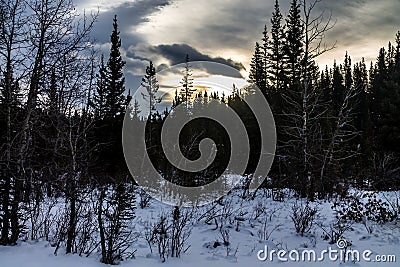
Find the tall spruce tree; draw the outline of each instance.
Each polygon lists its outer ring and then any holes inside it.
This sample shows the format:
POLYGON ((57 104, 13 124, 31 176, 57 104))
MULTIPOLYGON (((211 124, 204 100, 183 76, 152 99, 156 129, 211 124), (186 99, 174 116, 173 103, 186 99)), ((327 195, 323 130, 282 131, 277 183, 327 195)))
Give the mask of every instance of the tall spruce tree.
POLYGON ((285 78, 284 77, 285 73, 284 72, 283 60, 284 54, 284 30, 281 24, 282 20, 282 15, 280 11, 279 2, 280 1, 276 0, 275 5, 274 11, 272 15, 271 22, 271 37, 268 44, 269 45, 268 62, 269 62, 268 77, 271 83, 272 89, 276 91, 284 89, 285 84, 284 83, 285 78))
POLYGON ((102 55, 101 57, 99 71, 96 77, 96 92, 91 103, 94 109, 96 119, 103 119, 105 115, 106 103, 106 96, 108 73, 107 69, 104 63, 104 56, 102 55))
POLYGON ((189 56, 190 55, 186 54, 185 61, 185 66, 183 71, 183 75, 181 83, 182 89, 181 87, 180 94, 180 99, 182 102, 186 102, 186 107, 187 109, 191 106, 191 102, 195 92, 195 90, 193 87, 193 83, 192 72, 191 67, 189 63, 189 56))
POLYGON ((135 99, 134 102, 132 109, 132 114, 133 118, 139 118, 141 112, 139 103, 137 99, 135 99))
POLYGON ((115 14, 113 21, 113 29, 110 40, 111 42, 111 48, 109 58, 107 64, 107 68, 108 76, 106 80, 106 101, 107 117, 115 117, 119 115, 123 114, 126 106, 126 97, 124 96, 125 90, 125 80, 123 72, 123 68, 126 63, 122 58, 120 50, 121 44, 120 33, 118 29, 118 24, 117 17, 115 14))
POLYGON ((249 77, 251 82, 257 86, 264 94, 266 93, 265 89, 266 87, 265 82, 265 78, 266 72, 265 74, 263 55, 262 49, 258 42, 256 42, 255 47, 254 55, 253 56, 250 65, 250 72, 249 77))
POLYGON ((371 85, 370 89, 371 99, 371 107, 370 105, 371 113, 371 119, 372 119, 374 135, 378 137, 378 133, 382 115, 380 111, 380 103, 382 103, 382 91, 381 87, 387 79, 387 69, 385 61, 386 53, 385 48, 381 48, 375 65, 372 69, 370 74, 371 76, 371 85))
POLYGON ((268 62, 269 39, 267 27, 265 24, 264 27, 262 41, 261 51, 262 61, 262 69, 263 67, 262 74, 262 78, 263 78, 261 91, 264 92, 264 95, 267 95, 269 90, 268 91, 269 84, 268 79, 269 61, 268 62))
POLYGON ((122 59, 121 50, 121 40, 119 36, 118 23, 116 14, 113 19, 113 29, 110 38, 111 45, 109 57, 105 65, 103 55, 100 61, 99 71, 97 75, 96 93, 90 103, 94 107, 95 119, 95 129, 92 137, 98 162, 102 162, 96 168, 100 175, 113 176, 125 175, 127 171, 123 155, 121 136, 120 132, 122 128, 123 116, 131 98, 130 93, 125 97, 125 80, 123 70, 126 62, 122 59))
POLYGON ((343 101, 345 89, 344 84, 344 79, 340 65, 337 65, 336 61, 335 61, 333 66, 332 81, 332 103, 333 107, 332 109, 334 113, 333 115, 336 116, 338 112, 340 104, 343 101))
POLYGON ((288 76, 288 81, 290 89, 298 89, 300 82, 301 73, 302 65, 301 66, 304 49, 303 46, 303 39, 304 35, 303 26, 301 18, 300 4, 298 0, 292 0, 290 6, 288 17, 286 19, 286 25, 284 50, 285 54, 286 68, 288 76))
POLYGON ((346 51, 344 63, 343 67, 344 71, 344 74, 345 90, 349 90, 351 89, 353 85, 352 68, 351 57, 349 56, 347 51, 346 51))
POLYGON ((367 173, 369 163, 367 162, 371 155, 371 146, 372 142, 371 135, 371 122, 370 111, 369 107, 370 97, 368 91, 368 74, 367 69, 364 58, 362 58, 362 61, 354 65, 353 75, 354 83, 354 87, 360 89, 359 102, 355 111, 355 127, 358 132, 361 133, 361 140, 357 138, 354 140, 355 144, 358 148, 360 155, 359 159, 355 164, 358 168, 358 173, 360 174, 357 179, 358 186, 363 187, 364 177, 367 173))
POLYGON ((152 119, 152 116, 156 109, 156 105, 161 102, 161 100, 157 95, 157 93, 159 89, 159 85, 156 76, 156 70, 154 66, 152 61, 151 60, 149 64, 146 68, 146 73, 142 79, 142 81, 141 85, 145 88, 146 92, 142 94, 144 100, 148 102, 149 114, 148 113, 149 119, 152 119))
POLYGON ((307 193, 308 179, 308 163, 302 151, 306 151, 303 145, 307 136, 304 132, 303 127, 303 118, 305 118, 301 81, 301 77, 303 50, 303 26, 301 20, 300 4, 298 0, 292 0, 289 13, 286 19, 285 32, 285 36, 283 48, 283 57, 285 74, 285 90, 281 90, 282 105, 282 116, 278 117, 281 125, 277 128, 280 139, 278 142, 278 152, 279 156, 282 160, 282 164, 285 168, 283 172, 290 177, 298 177, 295 179, 290 178, 289 183, 305 197, 307 193))
POLYGON ((398 31, 396 35, 396 41, 395 39, 396 44, 395 61, 395 70, 399 72, 400 72, 400 31, 398 31))

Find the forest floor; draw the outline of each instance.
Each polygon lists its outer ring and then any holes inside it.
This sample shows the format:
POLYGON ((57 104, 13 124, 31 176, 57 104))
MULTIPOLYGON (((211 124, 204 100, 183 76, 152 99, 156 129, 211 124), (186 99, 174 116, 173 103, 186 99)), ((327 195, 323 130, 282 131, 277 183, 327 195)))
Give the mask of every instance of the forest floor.
MULTIPOLYGON (((344 232, 343 236, 347 242, 347 248, 339 249, 337 244, 330 242, 329 236, 332 232, 330 226, 336 225, 335 213, 331 208, 335 200, 329 200, 320 201, 310 204, 310 208, 317 207, 318 211, 311 229, 302 236, 296 232, 292 218, 294 204, 305 206, 305 201, 294 197, 288 190, 283 202, 271 201, 269 190, 259 190, 257 197, 253 200, 249 198, 245 199, 241 197, 242 191, 236 190, 222 200, 221 204, 212 204, 193 210, 193 216, 187 228, 191 233, 185 245, 186 252, 182 254, 180 258, 167 258, 163 264, 158 254, 157 245, 153 245, 152 254, 145 238, 145 233, 150 225, 157 222, 161 214, 170 214, 173 208, 151 199, 149 206, 142 209, 138 207, 136 211, 136 217, 132 223, 133 231, 137 238, 131 248, 136 251, 133 258, 122 261, 119 266, 138 266, 142 267, 157 266, 175 267, 186 266, 194 267, 259 266, 399 266, 400 258, 400 223, 392 222, 380 223, 372 222, 347 224, 348 230, 344 232), (345 260, 339 258, 348 251, 359 251, 360 261, 345 260), (229 246, 224 246, 221 228, 229 237, 229 246), (316 254, 316 261, 311 256, 311 261, 306 258, 312 249, 316 254), (285 252, 279 260, 277 253, 272 253, 272 260, 270 254, 272 250, 285 252), (266 256, 263 251, 268 248, 266 260, 258 259, 266 256), (215 221, 210 214, 217 214, 215 221), (297 251, 300 258, 296 259, 297 254, 292 251, 297 251), (378 262, 380 259, 387 262, 378 262), (333 253, 330 258, 329 251, 333 253), (218 222, 218 229, 215 223, 218 222)), ((55 257, 54 248, 46 241, 21 241, 16 246, 8 247, 0 247, 0 267, 81 267, 97 267, 106 265, 100 263, 100 257, 98 252, 92 253, 89 257, 65 254, 62 248, 55 257)), ((398 197, 398 192, 381 193, 377 196, 385 201, 393 200, 398 197)))

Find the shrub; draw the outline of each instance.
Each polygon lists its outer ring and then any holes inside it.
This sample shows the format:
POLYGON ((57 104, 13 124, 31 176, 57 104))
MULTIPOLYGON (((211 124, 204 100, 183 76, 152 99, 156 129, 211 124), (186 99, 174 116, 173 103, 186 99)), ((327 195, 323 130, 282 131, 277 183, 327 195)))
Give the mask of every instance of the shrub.
POLYGON ((317 207, 311 207, 308 201, 305 205, 302 203, 295 202, 292 207, 292 211, 291 218, 294 224, 297 233, 299 233, 303 237, 304 233, 309 232, 313 226, 314 225, 318 210, 317 207))
POLYGON ((335 202, 331 208, 336 212, 336 218, 345 221, 350 221, 359 223, 367 221, 373 221, 379 223, 384 223, 395 220, 397 217, 396 213, 391 209, 389 203, 378 198, 376 193, 366 193, 362 194, 354 194, 335 202))

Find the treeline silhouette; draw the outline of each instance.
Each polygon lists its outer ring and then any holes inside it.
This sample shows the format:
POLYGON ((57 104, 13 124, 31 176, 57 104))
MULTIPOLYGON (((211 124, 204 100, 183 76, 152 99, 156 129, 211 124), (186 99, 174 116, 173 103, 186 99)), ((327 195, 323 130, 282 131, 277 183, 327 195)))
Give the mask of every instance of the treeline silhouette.
POLYGON ((324 13, 313 15, 316 2, 301 1, 291 1, 289 13, 285 19, 280 12, 279 1, 275 1, 275 8, 272 15, 269 34, 265 25, 261 43, 256 43, 251 63, 250 78, 264 93, 272 108, 276 121, 278 137, 277 153, 271 176, 273 186, 294 188, 302 195, 313 199, 316 192, 321 197, 331 193, 347 189, 350 185, 360 188, 379 190, 397 189, 399 185, 399 147, 400 61, 400 31, 395 37, 395 43, 389 42, 387 49, 381 47, 376 61, 367 68, 364 58, 359 62, 354 63, 346 51, 343 65, 334 62, 333 67, 319 68, 315 61, 318 56, 334 48, 326 45, 322 41, 325 33, 333 27, 330 17, 324 17, 324 13))

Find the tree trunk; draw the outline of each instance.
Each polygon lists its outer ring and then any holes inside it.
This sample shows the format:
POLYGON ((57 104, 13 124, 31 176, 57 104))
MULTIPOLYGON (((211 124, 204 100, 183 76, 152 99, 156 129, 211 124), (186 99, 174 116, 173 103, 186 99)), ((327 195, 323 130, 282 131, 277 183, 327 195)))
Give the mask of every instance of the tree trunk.
POLYGON ((105 196, 105 188, 102 188, 100 194, 99 201, 98 212, 97 216, 99 229, 100 241, 102 257, 101 262, 106 263, 107 261, 106 256, 107 258, 106 249, 106 243, 104 231, 104 227, 102 218, 103 208, 103 203, 105 196))

